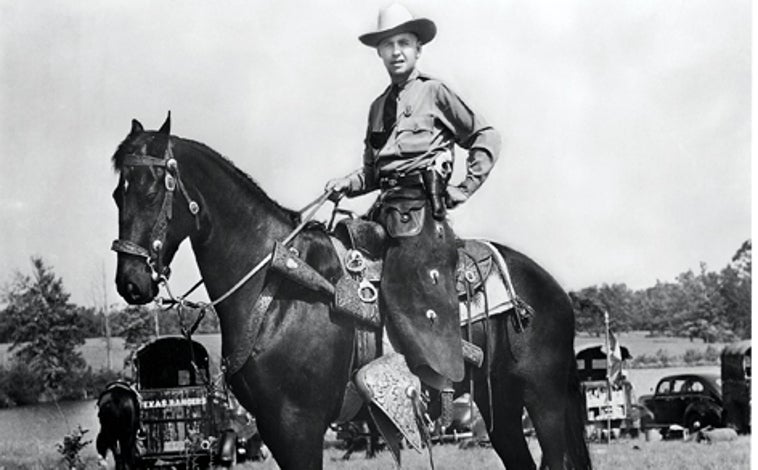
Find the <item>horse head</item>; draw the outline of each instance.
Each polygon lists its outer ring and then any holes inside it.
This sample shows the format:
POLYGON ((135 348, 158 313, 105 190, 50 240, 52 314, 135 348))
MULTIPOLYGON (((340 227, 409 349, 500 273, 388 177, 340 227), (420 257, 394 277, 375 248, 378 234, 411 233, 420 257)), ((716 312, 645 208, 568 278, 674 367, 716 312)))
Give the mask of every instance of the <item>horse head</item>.
POLYGON ((112 249, 118 253, 116 281, 119 294, 130 304, 144 304, 154 299, 158 292, 159 283, 167 279, 170 273, 169 266, 182 240, 191 234, 193 229, 199 226, 199 205, 191 198, 179 174, 180 163, 173 153, 174 139, 170 136, 170 112, 159 131, 146 131, 138 120, 133 120, 130 132, 112 157, 114 168, 119 175, 119 182, 112 195, 119 211, 119 238, 113 242, 112 249))

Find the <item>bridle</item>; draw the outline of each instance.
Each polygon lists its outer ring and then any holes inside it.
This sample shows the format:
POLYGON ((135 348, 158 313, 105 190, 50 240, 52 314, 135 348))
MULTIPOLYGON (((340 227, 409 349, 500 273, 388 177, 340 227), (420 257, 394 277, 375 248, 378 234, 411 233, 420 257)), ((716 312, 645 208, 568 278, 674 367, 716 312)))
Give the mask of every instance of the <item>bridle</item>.
MULTIPOLYGON (((159 304, 198 307, 204 310, 209 307, 214 307, 228 298, 265 267, 272 258, 272 253, 266 256, 233 286, 222 295, 209 303, 197 303, 186 300, 187 296, 205 282, 201 279, 183 295, 175 298, 168 286, 169 266, 162 266, 161 251, 164 246, 169 223, 173 215, 173 199, 177 186, 188 204, 188 211, 194 216, 197 230, 199 230, 199 205, 189 195, 181 179, 177 162, 173 155, 171 139, 168 135, 167 147, 162 158, 147 155, 143 147, 142 153, 130 153, 124 157, 123 167, 135 167, 166 168, 164 181, 166 189, 159 214, 150 233, 150 245, 147 249, 132 241, 118 239, 113 241, 111 250, 144 258, 151 272, 151 278, 165 287, 169 296, 169 300, 161 300, 159 304)), ((299 225, 280 243, 284 246, 288 245, 313 217, 319 209, 329 198, 333 191, 331 190, 324 193, 301 210, 300 214, 305 214, 299 225)), ((199 317, 193 330, 200 321, 199 317)))
POLYGON ((160 158, 146 154, 144 146, 141 153, 130 153, 124 157, 123 167, 132 167, 165 168, 164 180, 165 188, 162 204, 156 220, 150 233, 150 246, 146 248, 132 241, 119 239, 112 241, 111 250, 144 258, 151 272, 151 278, 156 282, 167 280, 171 270, 167 266, 163 266, 161 252, 164 246, 169 223, 173 216, 173 205, 174 193, 177 186, 187 203, 188 209, 195 219, 196 226, 199 230, 199 215, 200 207, 189 195, 181 179, 177 161, 173 155, 171 137, 167 136, 167 143, 164 155, 160 158))

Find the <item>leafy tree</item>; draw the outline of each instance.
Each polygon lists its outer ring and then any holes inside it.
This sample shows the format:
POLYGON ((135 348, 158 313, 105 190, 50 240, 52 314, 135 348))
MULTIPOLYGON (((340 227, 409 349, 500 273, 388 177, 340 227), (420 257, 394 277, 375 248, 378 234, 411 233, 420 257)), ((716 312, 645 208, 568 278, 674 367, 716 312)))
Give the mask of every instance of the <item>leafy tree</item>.
POLYGON ((576 316, 577 330, 591 332, 598 336, 605 335, 605 312, 609 313, 610 326, 613 331, 627 331, 633 328, 633 318, 635 314, 636 299, 633 292, 624 284, 605 284, 599 287, 594 286, 570 293, 576 316))
POLYGON ((134 351, 155 336, 155 330, 153 316, 150 310, 143 306, 128 306, 113 316, 112 327, 115 335, 123 337, 125 344, 125 348, 134 351))
POLYGON ((102 315, 97 313, 94 308, 86 308, 82 307, 80 310, 80 315, 78 319, 78 323, 81 328, 85 338, 95 338, 103 336, 103 331, 102 323, 103 325, 102 315))
POLYGON ((751 253, 751 240, 747 240, 737 251, 733 257, 731 263, 721 271, 721 282, 719 286, 719 291, 723 299, 725 320, 732 328, 737 336, 743 338, 749 337, 751 333, 751 293, 751 272, 752 268, 751 253))
POLYGON ((592 286, 576 292, 570 292, 569 296, 572 302, 575 314, 576 330, 583 331, 594 334, 597 336, 604 334, 604 317, 603 308, 605 307, 600 304, 597 286, 592 286))
POLYGON ((0 343, 7 343, 11 342, 11 336, 12 326, 9 319, 7 314, 5 314, 5 309, 0 312, 0 343))
POLYGON ((17 272, 14 281, 4 294, 3 301, 6 306, 2 313, 10 331, 9 338, 13 344, 9 351, 16 351, 16 357, 41 376, 46 389, 52 391, 56 389, 64 375, 81 372, 86 363, 76 348, 84 343, 84 333, 81 325, 82 309, 69 302, 70 295, 64 289, 62 279, 56 277, 51 267, 47 266, 40 257, 31 257, 33 271, 30 277, 17 272))
POLYGON ((653 334, 660 334, 684 336, 709 342, 723 342, 750 336, 751 322, 751 240, 746 240, 732 258, 731 263, 720 272, 708 271, 706 264, 701 264, 699 272, 687 271, 678 275, 674 282, 656 282, 655 286, 637 291, 630 290, 623 284, 593 286, 569 293, 575 309, 577 330, 599 334, 603 331, 602 310, 608 310, 611 320, 611 327, 615 330, 645 330, 653 334))

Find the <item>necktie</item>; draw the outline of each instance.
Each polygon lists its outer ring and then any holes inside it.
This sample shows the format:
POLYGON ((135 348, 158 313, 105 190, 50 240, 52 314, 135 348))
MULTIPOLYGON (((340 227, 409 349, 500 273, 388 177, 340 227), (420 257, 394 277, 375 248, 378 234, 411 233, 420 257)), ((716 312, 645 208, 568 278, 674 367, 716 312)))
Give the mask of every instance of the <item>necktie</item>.
POLYGON ((396 120, 397 110, 398 87, 396 85, 392 85, 385 101, 383 112, 383 119, 384 131, 388 139, 391 129, 394 125, 396 120))

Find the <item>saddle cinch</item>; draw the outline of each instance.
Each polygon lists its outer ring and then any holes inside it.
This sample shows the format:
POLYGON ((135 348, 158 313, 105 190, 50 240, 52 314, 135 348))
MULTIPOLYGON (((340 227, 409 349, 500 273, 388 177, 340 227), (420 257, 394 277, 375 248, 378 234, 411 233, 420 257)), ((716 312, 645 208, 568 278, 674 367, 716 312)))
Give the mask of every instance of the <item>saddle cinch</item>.
MULTIPOLYGON (((356 380, 349 382, 339 421, 348 421, 356 414, 366 397, 382 414, 368 408, 395 456, 399 451, 400 441, 392 429, 400 431, 412 446, 420 451, 422 441, 426 441, 418 424, 418 393, 421 389, 420 380, 409 372, 400 354, 382 355, 382 334, 383 320, 378 307, 378 288, 382 270, 382 262, 387 244, 387 235, 381 224, 363 219, 342 219, 336 226, 330 237, 343 267, 344 275, 333 285, 297 256, 297 252, 277 243, 270 267, 288 277, 315 290, 320 290, 334 296, 334 306, 337 311, 354 319, 358 330, 353 365, 356 380), (372 361, 372 367, 365 366, 372 361)), ((460 240, 459 260, 456 272, 456 288, 459 296, 461 325, 470 324, 498 314, 513 310, 517 329, 525 327, 530 312, 526 312, 515 294, 505 261, 497 250, 487 242, 472 240, 460 240)), ((484 352, 477 346, 463 339, 463 354, 466 362, 480 368, 484 360, 484 352)))

